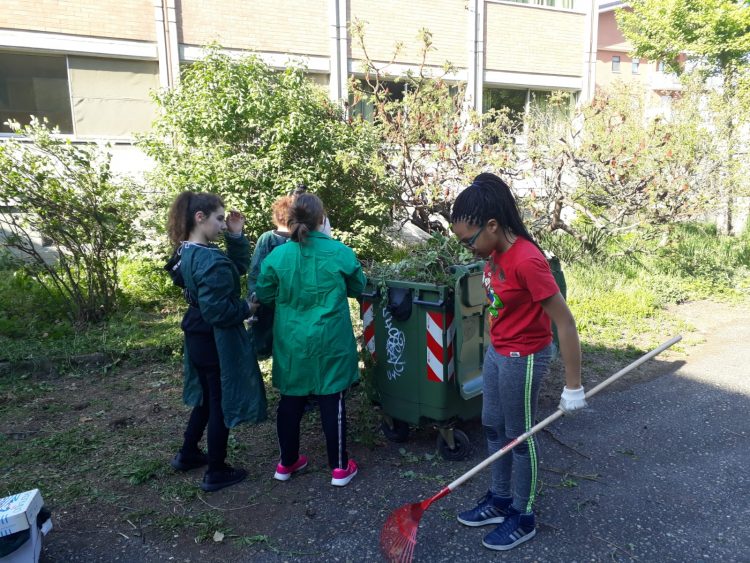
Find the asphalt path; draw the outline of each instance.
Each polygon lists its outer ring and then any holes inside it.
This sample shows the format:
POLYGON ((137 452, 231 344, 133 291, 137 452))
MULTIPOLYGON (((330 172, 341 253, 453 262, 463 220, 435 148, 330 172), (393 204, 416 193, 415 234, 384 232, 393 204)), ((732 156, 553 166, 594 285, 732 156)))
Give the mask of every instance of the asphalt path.
MULTIPOLYGON (((542 466, 592 478, 596 474, 596 481, 569 475, 570 483, 544 489, 538 504, 540 522, 537 537, 508 553, 494 553, 481 549, 481 537, 492 528, 470 529, 433 517, 425 517, 418 539, 417 561, 491 561, 514 560, 555 561, 750 561, 750 322, 746 310, 717 304, 716 314, 707 319, 704 311, 686 309, 687 317, 702 323, 698 330, 706 340, 691 350, 684 365, 618 392, 603 392, 592 399, 590 411, 554 424, 554 437, 577 450, 580 454, 543 435, 542 466)), ((479 477, 472 488, 479 497, 486 482, 479 477)), ((543 470, 543 478, 551 483, 561 474, 543 470)), ((447 503, 458 509, 467 503, 447 503)))

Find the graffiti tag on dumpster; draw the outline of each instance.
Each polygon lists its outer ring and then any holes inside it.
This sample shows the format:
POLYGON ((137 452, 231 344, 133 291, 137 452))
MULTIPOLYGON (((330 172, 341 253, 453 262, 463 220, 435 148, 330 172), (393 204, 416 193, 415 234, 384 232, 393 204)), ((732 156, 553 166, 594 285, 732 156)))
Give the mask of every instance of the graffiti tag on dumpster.
POLYGON ((395 380, 403 374, 405 364, 403 357, 406 342, 404 332, 397 328, 392 326, 392 315, 384 306, 383 311, 383 316, 386 333, 386 361, 389 367, 387 369, 387 376, 389 380, 395 380))

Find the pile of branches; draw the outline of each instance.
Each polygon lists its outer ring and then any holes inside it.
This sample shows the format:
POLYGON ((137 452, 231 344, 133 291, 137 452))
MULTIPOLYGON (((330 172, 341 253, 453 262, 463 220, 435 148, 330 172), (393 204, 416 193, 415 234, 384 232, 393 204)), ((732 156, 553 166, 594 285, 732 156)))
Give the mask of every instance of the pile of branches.
POLYGON ((452 285, 455 279, 455 266, 470 265, 477 262, 477 258, 454 237, 436 233, 423 244, 407 248, 405 257, 389 262, 372 262, 366 265, 365 269, 369 279, 379 286, 384 286, 387 280, 396 280, 443 285, 452 285))

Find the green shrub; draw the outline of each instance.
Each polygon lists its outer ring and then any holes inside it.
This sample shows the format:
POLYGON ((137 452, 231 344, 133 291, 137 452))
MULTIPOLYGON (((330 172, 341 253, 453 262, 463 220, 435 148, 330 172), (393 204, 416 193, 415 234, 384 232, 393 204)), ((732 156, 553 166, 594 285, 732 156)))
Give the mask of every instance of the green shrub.
POLYGON ((126 298, 122 302, 129 305, 114 313, 103 323, 77 325, 65 316, 66 305, 63 299, 50 293, 23 269, 14 271, 0 270, 0 361, 37 360, 55 358, 68 358, 82 354, 101 353, 117 356, 139 349, 150 349, 160 353, 179 352, 182 342, 182 334, 180 328, 181 296, 167 295, 169 289, 159 285, 157 276, 140 263, 136 267, 127 262, 126 298), (142 277, 135 271, 138 266, 146 269, 147 275, 142 277))
POLYGON ((0 207, 0 225, 6 233, 0 244, 13 249, 29 259, 25 270, 51 293, 62 298, 71 317, 78 322, 99 321, 116 309, 118 257, 135 240, 134 218, 139 216, 139 191, 129 184, 115 179, 110 168, 111 155, 94 145, 79 146, 59 137, 44 123, 34 118, 28 126, 22 127, 16 122, 9 122, 13 131, 27 138, 27 143, 14 138, 0 144, 0 203, 13 202, 14 207, 0 207), (38 236, 49 240, 57 258, 51 261, 33 241, 38 236))
POLYGON ((12 272, 19 269, 23 264, 23 263, 19 258, 14 255, 6 248, 0 247, 0 271, 8 272, 12 272))
POLYGON ((382 229, 390 224, 391 203, 396 196, 393 179, 386 173, 386 164, 379 155, 380 138, 373 124, 360 120, 348 120, 344 109, 329 100, 324 90, 306 79, 304 69, 291 67, 279 73, 255 56, 235 58, 223 53, 215 46, 183 72, 179 86, 162 92, 154 99, 160 110, 152 132, 141 140, 141 146, 157 163, 150 182, 164 194, 162 203, 166 204, 181 190, 211 191, 221 195, 227 205, 241 210, 247 217, 246 230, 252 239, 271 227, 271 205, 278 196, 286 195, 302 182, 323 199, 336 237, 352 247, 362 256, 381 256, 387 247, 382 229))
POLYGON ((161 261, 142 257, 123 260, 120 266, 120 290, 130 305, 157 306, 179 302, 181 298, 180 290, 175 286, 165 270, 161 261))
POLYGON ((739 237, 722 236, 717 234, 715 225, 683 224, 674 227, 670 243, 664 247, 657 250, 656 255, 652 262, 654 269, 671 277, 684 279, 686 284, 697 297, 706 297, 733 293, 742 278, 747 276, 750 268, 750 238, 745 236, 739 237))

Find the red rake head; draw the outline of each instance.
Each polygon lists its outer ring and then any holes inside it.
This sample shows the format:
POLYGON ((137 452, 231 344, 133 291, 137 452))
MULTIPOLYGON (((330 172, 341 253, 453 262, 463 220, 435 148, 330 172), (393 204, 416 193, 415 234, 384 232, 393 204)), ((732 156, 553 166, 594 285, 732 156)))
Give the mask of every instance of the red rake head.
POLYGON ((427 500, 419 503, 407 504, 392 512, 385 522, 381 531, 380 542, 381 549, 386 559, 392 563, 412 563, 419 522, 425 510, 429 505, 427 500))
POLYGON ((432 497, 421 502, 404 505, 390 514, 383 526, 380 538, 380 547, 386 559, 392 563, 409 563, 413 560, 414 550, 417 542, 416 538, 420 520, 426 509, 435 501, 450 493, 450 489, 446 487, 432 497))

